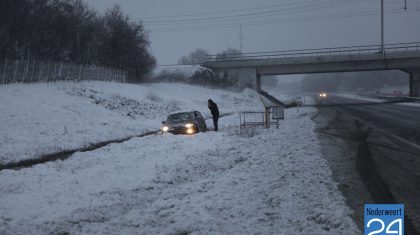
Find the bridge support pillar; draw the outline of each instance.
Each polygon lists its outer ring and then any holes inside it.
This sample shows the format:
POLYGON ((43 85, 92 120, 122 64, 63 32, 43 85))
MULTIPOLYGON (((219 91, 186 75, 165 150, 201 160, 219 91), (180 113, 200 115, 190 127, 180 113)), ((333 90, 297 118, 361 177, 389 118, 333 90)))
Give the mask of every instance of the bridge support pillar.
POLYGON ((260 92, 261 90, 261 76, 259 75, 257 75, 256 78, 255 88, 257 92, 260 92))
POLYGON ((420 72, 413 72, 409 73, 410 76, 409 81, 410 97, 420 97, 420 72))
POLYGON ((257 76, 256 68, 251 68, 253 67, 249 68, 244 68, 236 69, 238 76, 238 84, 240 88, 250 87, 258 91, 259 88, 260 90, 261 85, 260 80, 257 76))

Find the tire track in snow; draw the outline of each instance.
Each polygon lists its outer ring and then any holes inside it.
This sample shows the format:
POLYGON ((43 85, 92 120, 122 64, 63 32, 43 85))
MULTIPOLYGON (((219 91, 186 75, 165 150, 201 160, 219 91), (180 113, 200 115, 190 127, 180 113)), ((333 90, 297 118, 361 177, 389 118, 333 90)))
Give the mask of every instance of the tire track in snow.
POLYGON ((30 159, 26 159, 21 161, 10 163, 0 165, 0 171, 7 169, 12 170, 19 170, 23 168, 28 168, 38 164, 40 164, 52 161, 63 160, 70 158, 74 153, 79 152, 86 152, 95 150, 101 148, 110 144, 118 143, 122 143, 137 137, 143 137, 153 135, 158 133, 160 131, 149 131, 151 132, 146 132, 140 135, 131 136, 119 139, 110 140, 97 143, 88 146, 83 148, 68 150, 61 152, 49 154, 42 155, 36 158, 30 159))

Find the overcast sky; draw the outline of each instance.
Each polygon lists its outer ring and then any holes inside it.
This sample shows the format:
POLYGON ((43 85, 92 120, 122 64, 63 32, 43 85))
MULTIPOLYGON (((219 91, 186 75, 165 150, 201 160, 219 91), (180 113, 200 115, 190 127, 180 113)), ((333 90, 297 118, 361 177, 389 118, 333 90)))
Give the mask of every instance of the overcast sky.
MULTIPOLYGON (((198 48, 202 48, 213 54, 217 53, 227 48, 240 48, 240 25, 242 23, 243 51, 248 52, 347 46, 380 44, 380 0, 230 0, 84 0, 100 13, 118 3, 133 20, 142 20, 149 35, 152 53, 156 57, 158 64, 175 64, 181 56, 185 55, 198 48)), ((404 0, 385 0, 385 43, 410 42, 420 42, 420 0, 407 0, 407 11, 404 10, 404 0)))

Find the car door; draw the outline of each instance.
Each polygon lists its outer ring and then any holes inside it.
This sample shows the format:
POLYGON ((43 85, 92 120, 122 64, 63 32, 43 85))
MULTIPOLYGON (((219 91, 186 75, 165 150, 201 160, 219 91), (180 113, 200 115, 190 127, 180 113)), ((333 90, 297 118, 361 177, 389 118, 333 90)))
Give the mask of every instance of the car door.
POLYGON ((204 117, 202 116, 200 112, 196 111, 195 110, 194 114, 196 121, 199 127, 199 131, 205 132, 206 130, 206 126, 204 117))

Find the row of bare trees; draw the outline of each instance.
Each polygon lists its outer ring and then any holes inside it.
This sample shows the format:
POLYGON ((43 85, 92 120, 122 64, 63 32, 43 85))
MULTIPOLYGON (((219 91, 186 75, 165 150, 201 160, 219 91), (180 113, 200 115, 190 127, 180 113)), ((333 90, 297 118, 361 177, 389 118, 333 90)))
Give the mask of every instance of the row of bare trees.
POLYGON ((119 6, 115 6, 101 15, 92 10, 81 0, 0 0, 0 59, 7 59, 11 61, 29 60, 34 61, 62 61, 66 63, 70 63, 110 67, 127 71, 128 75, 127 79, 132 82, 139 82, 152 71, 156 63, 154 58, 149 52, 149 43, 148 36, 144 31, 142 23, 133 21, 123 12, 119 6))
MULTIPOLYGON (((187 65, 190 64, 200 64, 210 58, 208 51, 199 48, 189 54, 185 56, 182 56, 178 61, 179 64, 187 65)), ((236 58, 240 58, 242 53, 242 51, 234 48, 229 48, 217 54, 214 58, 218 60, 229 59, 232 55, 236 58)))

